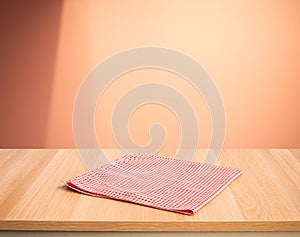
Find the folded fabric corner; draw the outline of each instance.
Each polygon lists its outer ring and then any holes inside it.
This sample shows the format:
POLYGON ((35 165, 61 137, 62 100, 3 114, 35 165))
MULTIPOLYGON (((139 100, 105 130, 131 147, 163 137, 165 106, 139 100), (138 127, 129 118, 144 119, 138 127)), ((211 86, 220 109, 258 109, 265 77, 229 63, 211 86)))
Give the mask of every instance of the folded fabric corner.
POLYGON ((125 201, 188 215, 193 215, 209 202, 239 176, 243 173, 240 169, 187 161, 151 155, 137 154, 133 155, 128 154, 108 165, 91 170, 86 173, 63 182, 68 187, 78 192, 89 195, 125 201))

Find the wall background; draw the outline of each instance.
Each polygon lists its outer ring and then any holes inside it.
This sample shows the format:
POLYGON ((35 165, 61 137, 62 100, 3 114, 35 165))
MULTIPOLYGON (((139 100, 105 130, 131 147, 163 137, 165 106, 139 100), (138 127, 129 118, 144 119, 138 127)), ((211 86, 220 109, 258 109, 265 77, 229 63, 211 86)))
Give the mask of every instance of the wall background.
MULTIPOLYGON (((84 1, 76 0, 54 1, 2 1, 0 9, 0 135, 0 147, 74 147, 72 132, 72 116, 73 102, 80 84, 90 70, 97 64, 113 54, 126 49, 147 45, 161 46, 176 49, 196 59, 211 75, 220 91, 226 109, 227 127, 225 147, 232 148, 270 147, 279 148, 300 148, 300 14, 300 0, 260 0, 246 1, 230 0, 140 1, 136 0, 122 1, 84 1)), ((200 148, 209 144, 211 126, 208 112, 202 99, 192 87, 179 77, 163 71, 147 69, 128 73, 110 86, 102 98, 97 109, 96 124, 98 138, 104 147, 115 147, 110 125, 112 107, 123 93, 139 83, 152 82, 164 82, 181 92, 188 100, 196 111, 201 131, 200 148)), ((165 108, 155 105, 146 105, 133 114, 129 127, 133 138, 141 145, 149 142, 148 129, 153 122, 159 122, 165 126, 167 133, 166 147, 175 147, 179 144, 180 132, 178 120, 165 108)))

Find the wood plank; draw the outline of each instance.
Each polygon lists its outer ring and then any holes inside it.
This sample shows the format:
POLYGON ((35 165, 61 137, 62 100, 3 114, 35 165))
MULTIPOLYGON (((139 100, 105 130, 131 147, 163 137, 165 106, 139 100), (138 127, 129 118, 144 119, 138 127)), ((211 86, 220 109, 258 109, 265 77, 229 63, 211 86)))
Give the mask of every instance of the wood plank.
MULTIPOLYGON (((77 193, 65 188, 61 182, 62 179, 68 179, 81 174, 86 171, 77 151, 73 149, 65 149, 55 150, 47 149, 25 150, 2 149, 0 153, 0 172, 1 176, 0 185, 0 230, 34 230, 101 231, 254 231, 300 231, 300 194, 299 187, 300 181, 299 170, 300 155, 299 150, 253 150, 233 149, 223 150, 218 164, 242 169, 245 173, 193 216, 185 215, 115 200, 93 197, 77 193)), ((115 149, 107 149, 103 152, 113 161, 122 156, 125 152, 115 149)), ((198 150, 196 161, 204 161, 206 150, 198 150)), ((172 157, 176 154, 175 150, 164 150, 159 155, 172 157)), ((87 151, 90 155, 96 154, 94 150, 87 151)))
POLYGON ((251 222, 237 221, 234 222, 230 221, 210 221, 194 222, 178 221, 174 222, 170 221, 134 221, 136 222, 130 221, 39 221, 41 220, 34 221, 19 221, 2 221, 1 226, 2 230, 34 230, 57 231, 135 231, 165 231, 172 232, 185 231, 190 232, 197 231, 216 232, 220 231, 224 232, 228 231, 232 232, 243 231, 268 231, 272 232, 277 231, 299 231, 299 222, 293 221, 255 221, 251 222))

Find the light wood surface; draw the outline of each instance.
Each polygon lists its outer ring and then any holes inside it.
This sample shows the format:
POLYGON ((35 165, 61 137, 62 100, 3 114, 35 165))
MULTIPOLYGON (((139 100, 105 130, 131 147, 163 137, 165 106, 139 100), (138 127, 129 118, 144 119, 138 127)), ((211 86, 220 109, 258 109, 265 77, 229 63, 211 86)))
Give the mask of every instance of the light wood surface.
MULTIPOLYGON (((34 149, 30 150, 1 149, 0 157, 0 230, 42 230, 83 231, 300 231, 300 150, 279 149, 281 150, 241 150, 237 149, 223 150, 218 164, 242 169, 244 173, 220 194, 193 216, 189 216, 120 201, 93 197, 77 193, 64 187, 60 180, 69 179, 86 171, 76 150, 68 149, 34 149)), ((105 150, 106 155, 113 160, 121 157, 123 153, 119 150, 105 150)), ((202 161, 205 154, 205 150, 199 150, 197 154, 197 161, 202 161)), ((160 154, 171 157, 175 155, 175 151, 165 151, 160 154)))

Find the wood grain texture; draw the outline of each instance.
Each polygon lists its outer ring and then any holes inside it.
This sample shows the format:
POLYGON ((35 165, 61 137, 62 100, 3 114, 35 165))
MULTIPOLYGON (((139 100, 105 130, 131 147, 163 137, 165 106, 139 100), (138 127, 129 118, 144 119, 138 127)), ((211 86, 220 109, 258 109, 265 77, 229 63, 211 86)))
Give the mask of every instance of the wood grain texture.
MULTIPOLYGON (((189 216, 125 202, 88 196, 70 190, 63 186, 60 180, 69 179, 86 171, 76 150, 68 149, 39 149, 25 150, 1 149, 0 154, 0 230, 50 230, 73 231, 300 231, 300 154, 299 150, 282 149, 278 150, 247 150, 237 149, 223 150, 219 163, 221 165, 240 168, 245 172, 220 194, 193 216, 189 216)), ((119 159, 124 153, 119 150, 109 149, 104 151, 111 160, 119 159)), ((203 161, 206 154, 204 150, 198 150, 196 161, 203 161)), ((172 157, 177 153, 173 150, 161 151, 160 155, 172 157)), ((91 154, 96 153, 92 149, 91 154)))

